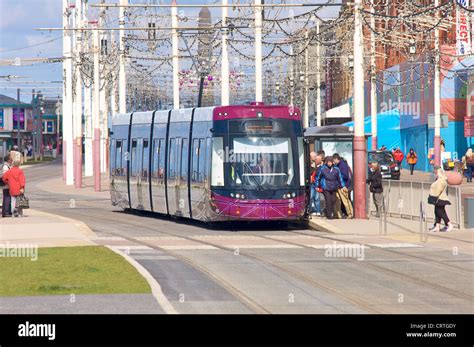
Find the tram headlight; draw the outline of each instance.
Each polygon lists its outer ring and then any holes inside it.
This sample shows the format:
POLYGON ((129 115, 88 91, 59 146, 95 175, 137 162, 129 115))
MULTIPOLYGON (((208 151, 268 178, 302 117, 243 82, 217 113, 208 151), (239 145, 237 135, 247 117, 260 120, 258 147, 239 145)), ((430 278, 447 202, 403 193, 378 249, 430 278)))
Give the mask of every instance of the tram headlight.
POLYGON ((236 194, 235 197, 238 199, 240 199, 240 194, 236 194))
POLYGON ((245 199, 245 195, 243 193, 241 196, 242 201, 243 200, 245 199))
POLYGON ((294 191, 291 195, 293 198, 296 197, 296 193, 294 191))
POLYGON ((234 198, 232 197, 234 197, 234 193, 230 193, 230 197, 234 198))

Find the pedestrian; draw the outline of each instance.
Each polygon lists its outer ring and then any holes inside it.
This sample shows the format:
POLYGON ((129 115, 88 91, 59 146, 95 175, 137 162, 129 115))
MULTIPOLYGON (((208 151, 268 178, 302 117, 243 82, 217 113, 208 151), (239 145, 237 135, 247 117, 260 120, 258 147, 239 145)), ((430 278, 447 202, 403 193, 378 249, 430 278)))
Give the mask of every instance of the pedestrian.
POLYGON ((366 182, 369 186, 370 191, 373 195, 373 201, 375 205, 376 209, 376 217, 379 218, 381 213, 383 209, 383 195, 382 174, 378 162, 372 162, 370 170, 366 182))
POLYGON ((333 158, 330 156, 326 158, 326 164, 322 166, 320 170, 316 179, 316 183, 319 191, 323 191, 322 192, 325 198, 326 204, 326 217, 329 219, 333 219, 337 216, 334 215, 334 209, 336 202, 337 197, 336 196, 338 189, 343 188, 347 189, 344 184, 340 171, 334 164, 333 158))
MULTIPOLYGON (((332 156, 334 161, 335 166, 340 170, 344 185, 344 188, 340 188, 337 192, 337 196, 339 203, 336 203, 336 206, 342 206, 345 213, 344 217, 351 219, 353 218, 353 208, 352 203, 350 199, 350 192, 352 185, 352 171, 346 160, 336 153, 332 156)), ((340 207, 336 211, 339 217, 343 217, 342 212, 340 207)))
POLYGON ((413 175, 414 168, 418 160, 417 155, 413 148, 412 147, 406 157, 408 163, 410 167, 410 174, 413 175))
POLYGON ((428 231, 435 232, 442 231, 447 232, 451 231, 454 227, 450 221, 448 216, 446 212, 446 206, 451 204, 447 195, 446 191, 448 184, 447 177, 443 169, 439 166, 434 165, 434 172, 436 176, 436 180, 431 184, 429 192, 428 203, 434 205, 435 219, 435 223, 433 227, 428 231), (440 229, 441 221, 445 221, 444 222, 446 226, 440 229))
POLYGON ((467 173, 467 182, 472 182, 472 177, 474 170, 474 154, 472 149, 470 148, 466 151, 465 157, 467 173))
POLYGON ((14 217, 23 216, 22 208, 17 208, 16 203, 18 197, 24 193, 26 181, 25 176, 23 172, 20 168, 20 161, 13 161, 12 166, 2 177, 2 179, 9 187, 9 191, 11 198, 11 208, 14 217))
MULTIPOLYGON (((9 191, 9 187, 8 184, 4 183, 3 179, 1 179, 2 186, 3 190, 2 209, 2 218, 9 217, 13 216, 12 215, 11 204, 11 199, 9 191)), ((4 160, 2 166, 1 175, 2 173, 2 178, 8 170, 10 170, 12 162, 11 160, 11 156, 9 154, 4 157, 4 160)))
POLYGON ((393 151, 393 153, 394 159, 400 168, 401 170, 402 161, 403 163, 404 155, 402 151, 401 151, 399 147, 397 147, 397 149, 393 151))
POLYGON ((321 216, 320 194, 317 190, 316 182, 316 178, 322 165, 321 156, 318 156, 316 152, 312 151, 310 154, 311 166, 311 180, 310 203, 310 215, 321 216))

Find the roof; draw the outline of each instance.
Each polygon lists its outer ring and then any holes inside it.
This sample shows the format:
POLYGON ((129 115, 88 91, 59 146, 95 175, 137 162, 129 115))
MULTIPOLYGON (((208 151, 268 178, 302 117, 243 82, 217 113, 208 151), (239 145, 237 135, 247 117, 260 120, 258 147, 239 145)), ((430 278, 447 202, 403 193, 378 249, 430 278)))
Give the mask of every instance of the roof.
MULTIPOLYGON (((13 107, 18 105, 18 101, 15 99, 5 95, 1 94, 0 95, 0 106, 4 106, 2 107, 8 106, 13 107)), ((31 105, 20 101, 20 105, 22 106, 31 107, 31 105)))

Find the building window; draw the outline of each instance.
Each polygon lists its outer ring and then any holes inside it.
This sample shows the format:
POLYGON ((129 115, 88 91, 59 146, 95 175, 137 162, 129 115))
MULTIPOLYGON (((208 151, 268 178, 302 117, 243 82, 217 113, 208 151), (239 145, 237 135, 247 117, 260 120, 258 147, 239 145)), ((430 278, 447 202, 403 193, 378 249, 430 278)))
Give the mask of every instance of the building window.
POLYGON ((44 120, 42 130, 43 134, 51 134, 55 133, 55 128, 54 124, 55 122, 51 120, 44 120))

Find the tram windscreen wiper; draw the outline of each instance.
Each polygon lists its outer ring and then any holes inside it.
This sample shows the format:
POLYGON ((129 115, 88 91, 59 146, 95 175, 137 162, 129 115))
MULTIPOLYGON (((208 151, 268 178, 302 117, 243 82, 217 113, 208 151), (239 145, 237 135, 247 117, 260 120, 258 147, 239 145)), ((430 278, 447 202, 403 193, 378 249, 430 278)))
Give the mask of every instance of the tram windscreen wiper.
POLYGON ((252 178, 257 186, 258 190, 263 190, 263 186, 262 185, 257 177, 253 175, 253 171, 248 163, 244 161, 243 163, 245 168, 247 169, 250 174, 250 175, 247 176, 252 178))

